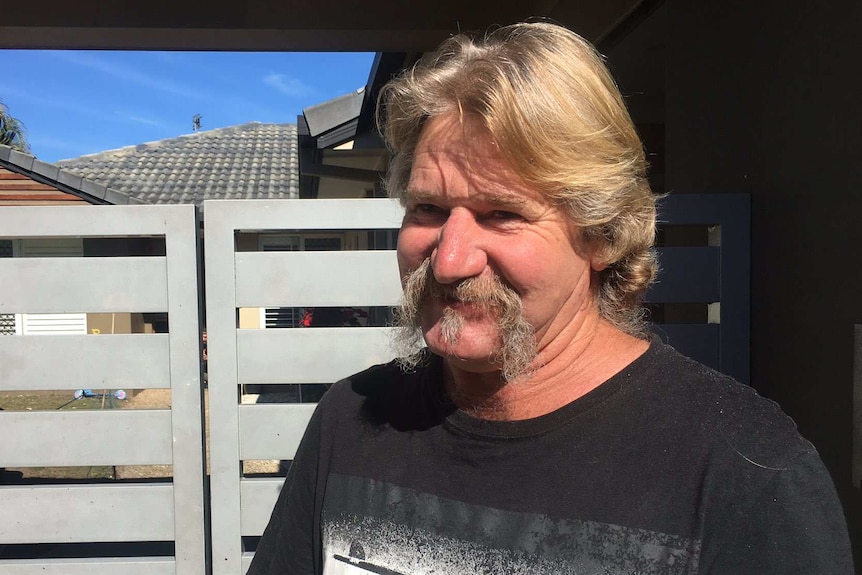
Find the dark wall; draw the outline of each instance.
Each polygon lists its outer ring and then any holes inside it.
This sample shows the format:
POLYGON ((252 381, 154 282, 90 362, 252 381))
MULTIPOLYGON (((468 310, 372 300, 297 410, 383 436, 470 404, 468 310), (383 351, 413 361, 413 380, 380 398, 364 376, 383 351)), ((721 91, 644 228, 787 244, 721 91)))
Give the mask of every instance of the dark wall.
POLYGON ((751 2, 668 0, 666 6, 667 41, 665 78, 666 189, 672 193, 750 193, 752 200, 752 383, 760 393, 777 401, 796 421, 802 433, 815 444, 832 473, 850 522, 858 563, 862 561, 862 493, 851 484, 853 323, 862 323, 862 66, 862 4, 853 0, 813 2, 766 0, 751 2))

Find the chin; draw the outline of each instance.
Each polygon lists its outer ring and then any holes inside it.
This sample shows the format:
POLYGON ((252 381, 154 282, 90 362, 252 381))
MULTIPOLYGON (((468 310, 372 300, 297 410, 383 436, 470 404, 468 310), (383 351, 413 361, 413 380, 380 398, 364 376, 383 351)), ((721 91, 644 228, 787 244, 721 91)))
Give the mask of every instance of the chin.
POLYGON ((470 371, 487 371, 498 369, 492 361, 499 349, 499 338, 496 327, 490 329, 485 325, 471 325, 471 322, 465 322, 456 341, 448 343, 443 336, 440 324, 436 323, 428 329, 423 331, 424 339, 430 350, 434 353, 457 363, 474 366, 470 371))

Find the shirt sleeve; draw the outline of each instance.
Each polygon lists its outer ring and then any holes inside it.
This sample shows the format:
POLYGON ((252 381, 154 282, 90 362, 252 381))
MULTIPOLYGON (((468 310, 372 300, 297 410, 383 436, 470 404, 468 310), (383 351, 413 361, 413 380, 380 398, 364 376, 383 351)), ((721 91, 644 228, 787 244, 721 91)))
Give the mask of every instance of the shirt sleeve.
POLYGON ((320 408, 318 407, 311 419, 293 461, 268 524, 259 543, 247 575, 311 575, 319 571, 320 523, 316 494, 319 474, 318 468, 320 444, 320 408))
POLYGON ((769 468, 747 460, 745 465, 750 466, 744 478, 728 496, 721 517, 715 522, 707 516, 699 572, 703 575, 826 575, 852 575, 854 571, 845 518, 831 479, 815 450, 800 456, 785 468, 769 468))

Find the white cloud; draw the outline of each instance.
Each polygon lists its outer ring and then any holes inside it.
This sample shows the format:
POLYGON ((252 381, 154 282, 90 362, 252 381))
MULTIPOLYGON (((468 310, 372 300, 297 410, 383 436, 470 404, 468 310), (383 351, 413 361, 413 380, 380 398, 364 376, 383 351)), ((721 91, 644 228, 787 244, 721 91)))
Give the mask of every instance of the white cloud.
POLYGON ((102 110, 94 107, 89 107, 72 100, 55 97, 54 96, 48 97, 41 93, 35 93, 0 84, 0 95, 12 96, 18 98, 27 100, 28 104, 53 108, 77 114, 80 114, 104 120, 110 120, 109 115, 102 110))
POLYGON ((84 51, 53 51, 48 52, 55 57, 71 64, 92 69, 120 80, 139 85, 145 88, 161 91, 176 96, 193 99, 200 99, 203 95, 185 86, 160 78, 143 73, 130 66, 120 64, 84 51))
POLYGON ((269 73, 263 80, 264 83, 274 88, 284 94, 291 97, 304 97, 314 94, 314 89, 297 78, 285 74, 273 73, 269 73))
POLYGON ((168 126, 164 122, 150 118, 140 116, 131 114, 133 115, 124 115, 124 118, 129 121, 145 125, 166 129, 168 126))

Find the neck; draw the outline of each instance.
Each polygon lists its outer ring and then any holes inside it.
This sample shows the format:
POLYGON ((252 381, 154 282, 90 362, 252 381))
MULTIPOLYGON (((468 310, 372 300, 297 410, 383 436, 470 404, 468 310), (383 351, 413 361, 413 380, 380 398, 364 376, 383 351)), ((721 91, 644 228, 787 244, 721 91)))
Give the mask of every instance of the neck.
POLYGON ((646 351, 648 343, 625 333, 597 317, 592 320, 585 321, 570 333, 561 332, 548 344, 541 348, 530 373, 512 382, 504 382, 499 371, 477 372, 464 371, 444 360, 447 390, 457 406, 474 417, 492 420, 516 420, 533 418, 549 413, 583 396, 609 379, 646 351))

